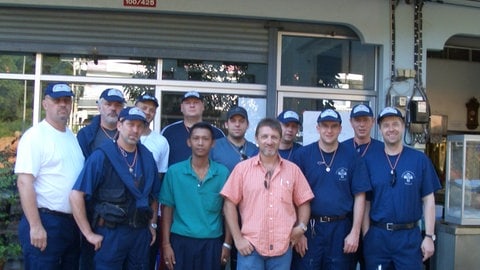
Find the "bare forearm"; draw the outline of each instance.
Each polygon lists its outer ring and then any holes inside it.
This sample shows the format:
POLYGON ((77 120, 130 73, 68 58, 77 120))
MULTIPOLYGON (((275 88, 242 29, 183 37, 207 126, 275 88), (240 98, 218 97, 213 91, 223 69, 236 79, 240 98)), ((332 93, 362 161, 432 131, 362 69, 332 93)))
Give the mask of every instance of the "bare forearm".
POLYGON ((170 232, 173 219, 173 208, 169 206, 163 205, 162 206, 162 224, 161 228, 162 238, 162 246, 169 245, 170 245, 170 232))
POLYGON ((42 225, 41 222, 37 204, 36 199, 37 198, 33 183, 34 179, 33 175, 27 174, 19 174, 17 180, 17 185, 19 193, 22 208, 25 215, 31 227, 40 226, 42 225))
POLYGON ((423 198, 424 205, 424 209, 425 229, 425 233, 431 235, 435 234, 434 233, 435 221, 435 202, 433 193, 428 195, 423 198))
POLYGON ((242 236, 241 233, 239 224, 238 219, 238 213, 236 205, 234 203, 227 199, 225 199, 223 210, 224 212, 226 222, 230 233, 234 240, 237 241, 242 236))
POLYGON ((310 212, 311 210, 310 205, 310 201, 308 201, 297 207, 297 222, 299 223, 308 224, 308 221, 310 217, 310 212))
POLYGON ((70 203, 72 207, 72 213, 77 224, 80 230, 85 237, 87 237, 93 233, 92 229, 88 220, 87 217, 85 204, 84 193, 76 190, 72 190, 69 197, 70 203))
POLYGON ((364 220, 365 206, 366 201, 365 198, 365 193, 359 193, 355 195, 354 206, 353 213, 353 217, 352 232, 356 234, 356 235, 360 235, 360 234, 362 227, 362 221, 364 220))

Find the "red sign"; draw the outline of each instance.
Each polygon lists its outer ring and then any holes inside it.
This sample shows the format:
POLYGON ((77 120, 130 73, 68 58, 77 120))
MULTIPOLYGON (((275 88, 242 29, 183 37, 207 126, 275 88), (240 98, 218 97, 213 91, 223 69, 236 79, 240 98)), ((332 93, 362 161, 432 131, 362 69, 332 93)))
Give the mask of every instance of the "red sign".
POLYGON ((124 6, 141 7, 156 7, 156 4, 157 0, 124 0, 123 3, 124 6))

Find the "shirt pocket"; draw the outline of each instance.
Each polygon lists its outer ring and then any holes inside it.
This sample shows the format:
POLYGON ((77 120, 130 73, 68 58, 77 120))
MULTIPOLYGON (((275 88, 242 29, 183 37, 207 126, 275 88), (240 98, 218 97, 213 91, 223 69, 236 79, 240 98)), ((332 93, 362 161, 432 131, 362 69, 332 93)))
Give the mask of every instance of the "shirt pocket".
POLYGON ((218 193, 209 192, 204 194, 203 195, 202 202, 204 209, 205 209, 210 212, 215 213, 219 213, 221 210, 223 206, 223 197, 218 193))

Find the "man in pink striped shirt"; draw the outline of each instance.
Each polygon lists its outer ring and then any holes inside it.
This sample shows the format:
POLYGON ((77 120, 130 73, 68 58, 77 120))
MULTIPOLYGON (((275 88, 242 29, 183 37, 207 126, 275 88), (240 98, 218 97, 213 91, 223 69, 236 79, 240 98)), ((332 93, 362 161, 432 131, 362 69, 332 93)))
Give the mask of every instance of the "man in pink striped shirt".
POLYGON ((259 148, 259 154, 236 165, 221 192, 225 198, 224 207, 224 212, 227 224, 232 234, 238 253, 237 269, 261 269, 290 270, 292 256, 292 248, 298 241, 307 229, 306 225, 310 215, 310 201, 314 196, 306 179, 299 168, 293 163, 280 157, 278 152, 282 131, 280 123, 274 119, 267 118, 260 121, 256 129, 255 137, 259 148), (242 225, 240 230, 238 215, 240 214, 242 225))

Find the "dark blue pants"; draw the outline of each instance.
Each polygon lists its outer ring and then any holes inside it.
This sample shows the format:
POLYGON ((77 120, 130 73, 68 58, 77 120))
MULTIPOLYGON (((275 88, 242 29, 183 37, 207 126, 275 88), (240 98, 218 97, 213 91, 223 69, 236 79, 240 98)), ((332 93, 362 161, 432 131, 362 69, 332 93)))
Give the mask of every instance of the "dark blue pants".
POLYGON ((421 247, 422 237, 419 227, 412 229, 406 230, 390 231, 380 228, 371 225, 363 240, 364 254, 366 269, 377 269, 381 265, 383 269, 389 269, 422 270, 423 268, 421 247))
POLYGON ((218 270, 222 269, 221 258, 223 239, 222 237, 210 239, 202 239, 186 237, 175 234, 172 233, 170 237, 171 245, 175 255, 176 264, 175 265, 175 269, 201 269, 218 270))
POLYGON ((31 245, 30 236, 30 226, 24 215, 19 224, 19 238, 23 253, 25 270, 65 270, 78 269, 79 265, 80 239, 80 233, 72 215, 62 215, 46 213, 40 213, 41 222, 47 234, 47 247, 43 252, 39 249, 31 245))
POLYGON ((351 230, 352 222, 348 218, 343 220, 331 222, 323 222, 325 223, 316 222, 314 226, 309 225, 305 235, 308 241, 308 250, 303 258, 298 255, 298 253, 294 252, 292 267, 292 269, 301 270, 315 270, 319 269, 328 270, 354 270, 356 267, 356 253, 350 254, 343 253, 344 241, 345 238, 351 230))
POLYGON ((95 269, 100 270, 124 269, 129 270, 147 270, 149 265, 149 247, 151 240, 151 234, 148 227, 142 228, 135 228, 125 225, 118 225, 114 228, 102 227, 98 227, 95 229, 96 233, 101 235, 104 237, 100 249, 96 251, 94 259, 95 269))

